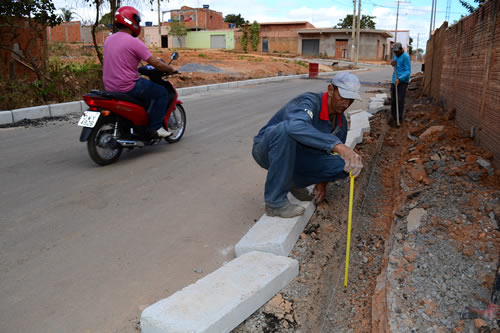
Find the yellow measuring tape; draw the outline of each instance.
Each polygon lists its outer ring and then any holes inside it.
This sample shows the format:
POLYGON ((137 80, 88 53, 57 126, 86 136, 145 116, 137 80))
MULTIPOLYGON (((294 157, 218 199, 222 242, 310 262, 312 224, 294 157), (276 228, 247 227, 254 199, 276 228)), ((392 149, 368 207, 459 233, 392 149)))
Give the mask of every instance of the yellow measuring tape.
POLYGON ((344 287, 346 287, 347 289, 348 277, 349 264, 350 248, 351 232, 352 222, 353 199, 354 187, 354 180, 355 176, 352 175, 352 171, 349 173, 350 177, 350 187, 349 200, 348 221, 347 234, 346 257, 345 266, 344 287))

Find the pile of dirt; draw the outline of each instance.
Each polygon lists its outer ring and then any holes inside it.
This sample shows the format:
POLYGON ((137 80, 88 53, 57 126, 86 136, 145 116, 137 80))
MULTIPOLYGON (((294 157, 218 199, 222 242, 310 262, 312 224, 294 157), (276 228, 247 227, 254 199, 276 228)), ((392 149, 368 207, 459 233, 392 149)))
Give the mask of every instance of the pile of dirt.
POLYGON ((347 204, 349 187, 346 180, 328 185, 327 203, 321 204, 290 255, 301 263, 299 276, 281 291, 281 297, 292 304, 293 323, 280 316, 270 314, 261 308, 233 332, 495 332, 498 327, 498 298, 491 297, 499 260, 500 236, 498 225, 500 218, 500 172, 490 164, 491 155, 475 146, 467 134, 458 129, 453 121, 453 112, 448 112, 424 99, 418 99, 419 89, 408 93, 405 121, 400 128, 388 128, 386 116, 379 114, 371 120, 371 131, 357 147, 366 169, 356 181, 355 199, 348 286, 343 286, 346 239, 347 204))

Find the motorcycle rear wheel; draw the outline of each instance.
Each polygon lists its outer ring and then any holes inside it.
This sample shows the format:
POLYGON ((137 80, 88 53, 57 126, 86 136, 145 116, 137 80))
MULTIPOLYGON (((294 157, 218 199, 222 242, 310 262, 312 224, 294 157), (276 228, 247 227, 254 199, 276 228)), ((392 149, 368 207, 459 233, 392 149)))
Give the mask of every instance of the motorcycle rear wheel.
POLYGON ((92 160, 99 165, 103 166, 111 164, 118 160, 122 152, 123 148, 113 139, 114 129, 114 125, 115 123, 113 119, 108 117, 101 117, 93 129, 87 142, 87 146, 88 152, 92 160))
POLYGON ((169 143, 175 143, 179 141, 182 137, 185 131, 186 125, 186 116, 185 111, 182 105, 178 104, 171 114, 168 123, 168 130, 174 134, 164 139, 169 143))

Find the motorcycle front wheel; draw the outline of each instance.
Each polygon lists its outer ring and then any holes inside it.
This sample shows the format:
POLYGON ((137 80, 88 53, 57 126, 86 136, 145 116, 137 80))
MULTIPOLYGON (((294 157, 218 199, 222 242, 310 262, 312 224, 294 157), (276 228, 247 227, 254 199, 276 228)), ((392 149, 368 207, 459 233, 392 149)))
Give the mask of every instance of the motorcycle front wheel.
POLYGON ((108 117, 101 117, 93 129, 87 142, 87 146, 90 157, 96 163, 102 166, 111 164, 117 161, 121 154, 123 149, 116 141, 114 138, 115 124, 114 120, 108 117))
POLYGON ((168 123, 168 131, 172 132, 171 136, 165 138, 166 141, 170 143, 175 143, 179 141, 182 137, 185 131, 186 125, 186 116, 185 111, 182 105, 178 104, 175 108, 170 115, 168 123))

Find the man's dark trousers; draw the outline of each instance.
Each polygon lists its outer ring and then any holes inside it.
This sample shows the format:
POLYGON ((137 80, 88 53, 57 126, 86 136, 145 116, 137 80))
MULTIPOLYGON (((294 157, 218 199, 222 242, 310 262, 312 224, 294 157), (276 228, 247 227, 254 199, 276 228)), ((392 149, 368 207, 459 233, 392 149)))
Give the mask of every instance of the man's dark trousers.
MULTIPOLYGON (((326 152, 307 147, 299 143, 288 134, 286 121, 273 126, 268 127, 263 135, 259 140, 254 142, 252 154, 256 162, 263 168, 268 170, 264 193, 266 205, 273 208, 280 208, 288 202, 287 195, 290 189, 290 184, 292 179, 297 187, 306 187, 313 184, 332 181, 347 177, 348 175, 344 170, 345 162, 340 156, 330 154, 326 152)), ((345 142, 347 133, 347 126, 343 126, 342 130, 335 135, 343 142, 345 142)))
MULTIPOLYGON (((398 94, 399 114, 399 118, 400 124, 403 120, 403 114, 404 110, 405 96, 408 85, 408 83, 404 82, 399 82, 397 86, 398 94)), ((394 121, 398 120, 397 119, 396 110, 397 112, 396 106, 395 85, 396 84, 391 84, 391 111, 394 121)))

